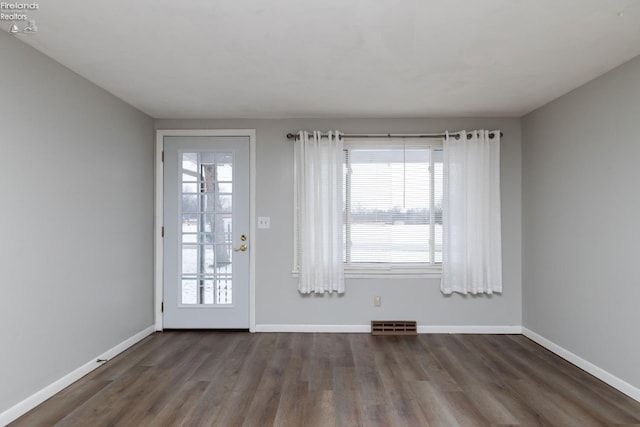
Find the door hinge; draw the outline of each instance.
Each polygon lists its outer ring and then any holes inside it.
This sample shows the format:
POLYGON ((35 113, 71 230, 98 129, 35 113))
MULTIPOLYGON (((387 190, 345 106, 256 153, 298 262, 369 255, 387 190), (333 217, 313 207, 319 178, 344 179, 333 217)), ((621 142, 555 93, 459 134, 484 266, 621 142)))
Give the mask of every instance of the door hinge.
POLYGON ((161 237, 164 237, 164 226, 162 226, 161 229, 161 237))
POLYGON ((161 302, 161 312, 164 312, 164 304, 165 303, 161 302))
POLYGON ((164 162, 164 151, 162 151, 161 154, 161 161, 164 162))

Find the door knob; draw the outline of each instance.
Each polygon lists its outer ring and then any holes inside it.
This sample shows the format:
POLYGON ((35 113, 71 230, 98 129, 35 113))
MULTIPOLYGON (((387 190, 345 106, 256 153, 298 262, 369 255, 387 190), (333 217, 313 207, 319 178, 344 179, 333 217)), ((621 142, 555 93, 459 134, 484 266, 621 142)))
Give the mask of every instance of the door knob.
POLYGON ((241 251, 243 252, 247 250, 247 246, 246 244, 242 244, 241 246, 237 248, 233 248, 233 250, 237 252, 237 251, 241 251))

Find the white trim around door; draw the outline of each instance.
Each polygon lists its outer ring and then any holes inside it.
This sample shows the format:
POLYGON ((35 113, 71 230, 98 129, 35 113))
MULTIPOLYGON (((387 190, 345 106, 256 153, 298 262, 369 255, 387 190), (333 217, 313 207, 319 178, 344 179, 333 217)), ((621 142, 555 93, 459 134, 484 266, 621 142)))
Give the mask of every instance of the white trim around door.
POLYGON ((249 265, 249 327, 251 332, 255 332, 255 273, 256 233, 255 201, 256 165, 256 129, 161 129, 156 131, 155 174, 155 211, 154 234, 154 299, 155 331, 163 331, 163 315, 162 311, 163 291, 163 242, 162 229, 164 220, 163 215, 163 182, 164 178, 162 154, 165 136, 244 136, 249 137, 250 165, 249 175, 250 187, 250 236, 253 236, 249 265))

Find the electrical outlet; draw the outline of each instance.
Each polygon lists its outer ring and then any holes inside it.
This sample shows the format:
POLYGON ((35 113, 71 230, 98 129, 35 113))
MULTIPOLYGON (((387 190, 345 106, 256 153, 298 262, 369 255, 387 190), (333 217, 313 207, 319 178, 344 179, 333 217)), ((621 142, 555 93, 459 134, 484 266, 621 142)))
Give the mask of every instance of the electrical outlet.
POLYGON ((270 227, 270 217, 258 217, 258 225, 257 223, 258 228, 263 229, 269 229, 270 227))
POLYGON ((377 307, 381 307, 382 303, 382 299, 381 296, 374 296, 374 306, 377 307))

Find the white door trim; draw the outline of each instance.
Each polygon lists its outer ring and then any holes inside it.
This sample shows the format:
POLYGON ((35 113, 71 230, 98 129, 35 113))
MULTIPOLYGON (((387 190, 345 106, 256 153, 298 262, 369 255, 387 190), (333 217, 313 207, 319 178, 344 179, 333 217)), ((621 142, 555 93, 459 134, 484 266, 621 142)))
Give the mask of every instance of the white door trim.
POLYGON ((162 129, 156 130, 155 161, 155 210, 154 233, 154 306, 155 331, 163 331, 162 303, 163 299, 163 239, 162 235, 163 217, 163 166, 162 157, 164 136, 242 136, 249 137, 249 150, 250 164, 249 168, 250 198, 250 234, 252 241, 252 249, 249 254, 249 327, 251 332, 255 332, 255 265, 256 243, 255 189, 256 165, 256 129, 162 129))

